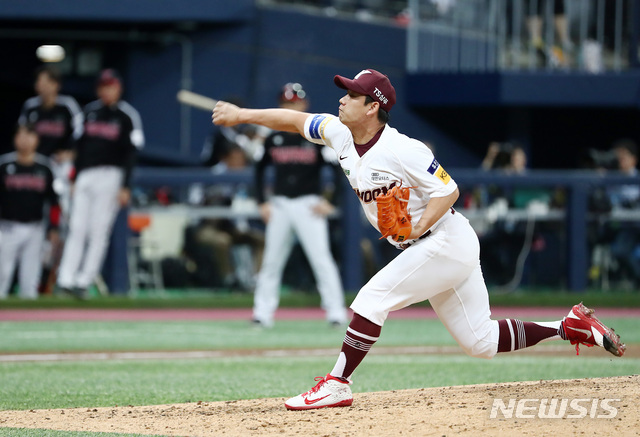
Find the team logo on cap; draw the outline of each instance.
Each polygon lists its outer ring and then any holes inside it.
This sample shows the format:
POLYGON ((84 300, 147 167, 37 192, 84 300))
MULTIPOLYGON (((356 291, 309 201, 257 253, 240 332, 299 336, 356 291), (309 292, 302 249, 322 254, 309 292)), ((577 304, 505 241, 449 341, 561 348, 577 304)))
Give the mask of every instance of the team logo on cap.
POLYGON ((388 98, 384 96, 380 90, 376 87, 374 87, 374 93, 379 100, 384 104, 386 105, 388 102, 388 98))
POLYGON ((372 72, 368 70, 365 69, 358 73, 354 78, 354 80, 356 80, 361 76, 364 74, 372 74, 372 72))

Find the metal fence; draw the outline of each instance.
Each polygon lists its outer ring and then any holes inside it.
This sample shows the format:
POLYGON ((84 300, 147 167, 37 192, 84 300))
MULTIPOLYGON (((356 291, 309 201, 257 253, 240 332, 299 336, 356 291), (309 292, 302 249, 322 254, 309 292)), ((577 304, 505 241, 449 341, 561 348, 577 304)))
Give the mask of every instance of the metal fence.
POLYGON ((408 30, 407 67, 410 72, 481 72, 510 69, 575 69, 598 73, 608 70, 621 71, 637 63, 637 20, 629 0, 409 0, 409 14, 411 18, 408 30))
POLYGON ((412 72, 471 72, 476 71, 562 69, 587 71, 595 74, 607 71, 621 71, 638 65, 638 41, 640 34, 640 9, 633 0, 258 0, 258 4, 300 7, 312 13, 407 27, 407 71, 412 72))

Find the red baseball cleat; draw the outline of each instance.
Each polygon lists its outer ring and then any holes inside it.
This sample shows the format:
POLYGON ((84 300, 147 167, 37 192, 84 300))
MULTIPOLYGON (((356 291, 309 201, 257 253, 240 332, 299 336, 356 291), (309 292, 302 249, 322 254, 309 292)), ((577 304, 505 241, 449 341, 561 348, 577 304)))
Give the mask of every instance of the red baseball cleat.
POLYGON ((329 407, 339 407, 350 406, 353 401, 352 393, 349 386, 350 382, 332 376, 328 374, 324 377, 316 377, 317 385, 310 390, 302 394, 285 401, 286 408, 290 410, 302 410, 315 409, 329 407))
POLYGON ((567 316, 562 321, 561 326, 564 333, 564 338, 577 347, 575 348, 579 356, 579 345, 582 344, 588 347, 599 346, 616 356, 622 357, 626 349, 626 345, 620 342, 620 337, 610 328, 606 326, 593 315, 594 311, 586 307, 581 303, 574 306, 567 316))

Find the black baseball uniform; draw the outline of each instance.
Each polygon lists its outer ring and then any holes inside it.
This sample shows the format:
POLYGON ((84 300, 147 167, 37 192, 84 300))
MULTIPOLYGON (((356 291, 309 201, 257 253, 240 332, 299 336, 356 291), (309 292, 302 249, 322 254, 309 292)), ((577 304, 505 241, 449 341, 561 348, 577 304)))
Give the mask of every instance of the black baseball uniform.
MULTIPOLYGON (((321 147, 308 141, 297 134, 277 131, 266 138, 263 158, 256 165, 256 176, 257 199, 262 204, 265 199, 263 182, 265 168, 272 164, 275 169, 275 180, 273 196, 270 200, 271 217, 267 223, 264 256, 254 295, 253 317, 255 321, 267 327, 272 325, 277 306, 282 273, 293 246, 295 234, 303 249, 313 271, 328 322, 340 324, 346 322, 346 310, 344 304, 344 293, 338 269, 332 255, 329 243, 328 222, 325 216, 317 213, 314 209, 321 201, 321 172, 322 166, 329 163, 323 157, 321 147)), ((336 165, 333 170, 341 171, 336 165)))
POLYGON ((102 266, 114 220, 120 208, 119 195, 123 187, 129 187, 137 150, 144 146, 144 137, 141 120, 137 111, 129 104, 121 100, 107 107, 100 99, 86 105, 84 112, 84 132, 77 144, 75 187, 72 202, 69 230, 59 271, 58 284, 63 289, 79 288, 85 290, 94 282, 102 266))
MULTIPOLYGON (((311 143, 296 133, 278 132, 266 137, 264 154, 261 160, 257 163, 255 176, 257 201, 262 204, 265 200, 264 183, 264 174, 266 167, 271 165, 275 167, 275 179, 273 189, 273 194, 293 198, 305 195, 321 193, 321 170, 323 166, 331 163, 326 161, 322 153, 322 146, 311 143)), ((335 170, 340 171, 339 166, 332 166, 335 170)))
POLYGON ((50 156, 59 150, 70 150, 74 148, 74 142, 82 135, 82 122, 83 118, 81 110, 75 99, 70 96, 58 95, 53 108, 43 108, 41 97, 37 96, 29 99, 24 103, 19 119, 19 124, 32 123, 40 139, 38 153, 45 156, 50 156))
POLYGON ((128 187, 138 148, 142 148, 144 144, 144 137, 140 117, 137 111, 127 102, 121 101, 111 106, 105 106, 100 99, 87 105, 85 109, 84 133, 78 143, 76 160, 75 165, 76 175, 88 168, 103 166, 110 166, 122 168, 124 172, 123 186, 128 187))
POLYGON ((0 156, 0 299, 7 296, 16 264, 19 260, 20 266, 19 283, 21 296, 33 299, 37 297, 37 291, 42 265, 41 259, 45 230, 45 212, 48 205, 51 212, 51 222, 55 227, 59 215, 58 197, 53 188, 53 174, 47 158, 38 154, 32 165, 24 165, 16 161, 17 156, 15 152, 0 156))

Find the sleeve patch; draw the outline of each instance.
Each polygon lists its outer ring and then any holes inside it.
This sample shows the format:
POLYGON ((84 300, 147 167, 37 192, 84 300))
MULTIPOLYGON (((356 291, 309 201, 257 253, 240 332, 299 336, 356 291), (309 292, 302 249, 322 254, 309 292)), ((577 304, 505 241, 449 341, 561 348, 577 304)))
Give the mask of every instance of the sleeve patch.
POLYGON ((437 177, 443 181, 446 186, 449 182, 450 182, 451 178, 449 174, 440 166, 439 166, 436 173, 437 177))
POLYGON ((427 171, 431 174, 437 177, 444 182, 445 186, 449 183, 451 179, 450 175, 446 172, 438 162, 435 158, 429 167, 427 171))
POLYGON ((324 130, 326 125, 330 119, 329 117, 322 115, 315 115, 312 120, 309 127, 309 133, 312 139, 324 139, 324 130))
POLYGON ((438 161, 435 158, 429 167, 428 170, 428 171, 430 174, 435 175, 435 171, 438 169, 439 165, 438 161))

